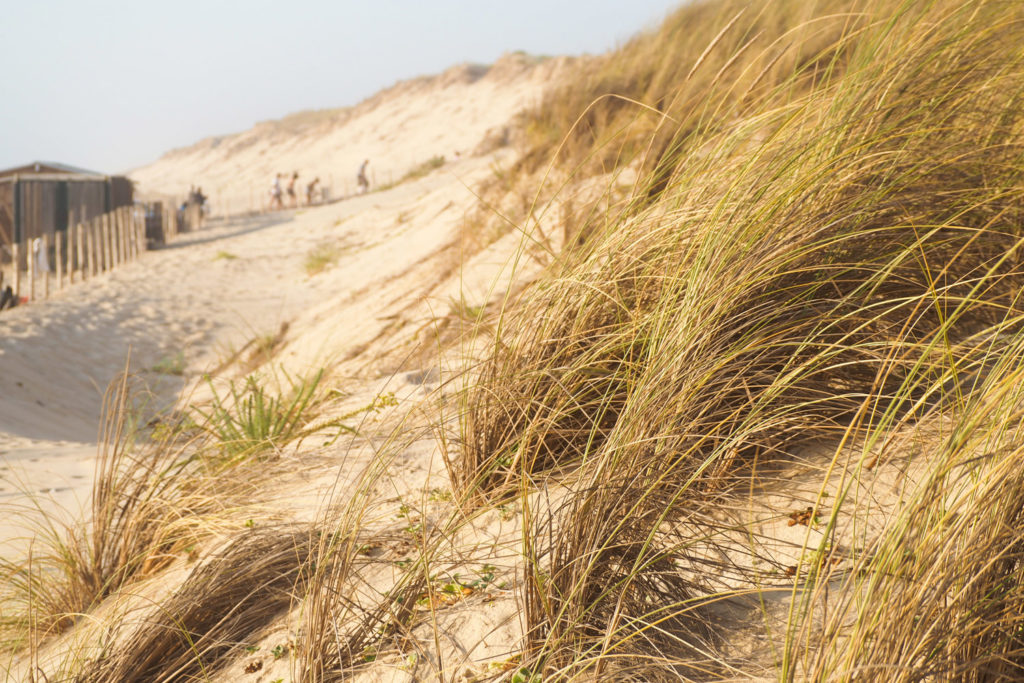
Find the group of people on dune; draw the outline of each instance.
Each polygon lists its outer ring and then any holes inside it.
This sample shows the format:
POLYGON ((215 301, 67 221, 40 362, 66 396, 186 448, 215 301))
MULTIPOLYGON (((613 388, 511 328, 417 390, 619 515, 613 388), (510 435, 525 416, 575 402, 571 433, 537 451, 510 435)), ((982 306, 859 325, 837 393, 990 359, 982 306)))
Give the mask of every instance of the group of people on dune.
MULTIPOLYGON (((298 206, 298 198, 296 192, 296 184, 299 177, 299 171, 294 171, 291 175, 276 173, 272 180, 269 192, 270 196, 269 210, 286 208, 285 195, 287 195, 287 207, 294 208, 298 206), (282 181, 287 177, 287 183, 282 181)), ((369 191, 369 181, 366 173, 369 162, 367 158, 361 164, 357 173, 357 183, 360 195, 369 191)), ((319 177, 315 177, 312 181, 306 184, 305 191, 305 205, 313 205, 317 196, 318 188, 320 181, 319 177)))
MULTIPOLYGON (((288 206, 294 208, 298 206, 298 198, 296 194, 296 183, 299 177, 298 171, 294 171, 288 179, 286 186, 282 189, 282 178, 288 177, 284 174, 277 173, 273 179, 270 190, 270 209, 285 209, 284 198, 284 191, 288 197, 288 206)), ((320 180, 318 176, 306 184, 305 195, 307 205, 313 204, 320 180)))

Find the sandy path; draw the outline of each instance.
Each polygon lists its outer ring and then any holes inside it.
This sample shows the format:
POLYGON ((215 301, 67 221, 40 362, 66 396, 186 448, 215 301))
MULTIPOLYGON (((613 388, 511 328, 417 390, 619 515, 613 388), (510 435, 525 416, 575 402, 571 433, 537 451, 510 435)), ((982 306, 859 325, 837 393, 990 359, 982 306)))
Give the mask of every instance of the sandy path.
MULTIPOLYGON (((141 260, 62 292, 54 298, 0 314, 0 502, 8 510, 30 505, 34 496, 48 510, 55 504, 78 515, 91 485, 97 431, 104 390, 124 367, 130 350, 133 369, 149 387, 156 405, 173 404, 183 387, 255 337, 272 334, 302 314, 344 308, 349 314, 306 337, 303 364, 365 334, 371 338, 384 323, 381 308, 417 296, 395 278, 406 275, 448 239, 457 215, 425 224, 405 218, 452 205, 453 194, 466 204, 472 199, 460 176, 487 169, 488 160, 472 159, 415 183, 321 207, 237 221, 181 236, 173 245, 144 254, 141 260), (310 250, 324 243, 351 247, 332 271, 310 277, 303 267, 310 250), (184 362, 184 376, 157 371, 180 357, 184 362)), ((0 520, 0 540, 16 534, 8 514, 0 520)), ((431 277, 427 267, 412 280, 431 277)))

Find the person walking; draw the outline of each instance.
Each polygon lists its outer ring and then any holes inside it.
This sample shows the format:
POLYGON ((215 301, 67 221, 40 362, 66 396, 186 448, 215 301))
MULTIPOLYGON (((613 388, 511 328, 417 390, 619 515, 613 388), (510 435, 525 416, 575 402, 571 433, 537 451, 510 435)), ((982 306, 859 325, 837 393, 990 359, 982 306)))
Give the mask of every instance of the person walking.
POLYGON ((279 209, 283 209, 281 179, 281 173, 276 173, 270 189, 271 199, 269 208, 272 210, 276 208, 279 209))
POLYGON ((300 174, 296 171, 294 171, 288 183, 286 188, 289 198, 289 202, 292 208, 297 207, 297 199, 295 191, 295 185, 296 181, 300 174))
POLYGON ((306 189, 306 195, 307 205, 313 205, 313 198, 316 191, 316 187, 319 183, 319 177, 315 177, 311 182, 307 184, 306 189))
POLYGON ((357 181, 359 188, 359 193, 363 194, 367 192, 369 188, 369 182, 366 175, 366 171, 369 161, 367 158, 360 166, 357 176, 357 181))

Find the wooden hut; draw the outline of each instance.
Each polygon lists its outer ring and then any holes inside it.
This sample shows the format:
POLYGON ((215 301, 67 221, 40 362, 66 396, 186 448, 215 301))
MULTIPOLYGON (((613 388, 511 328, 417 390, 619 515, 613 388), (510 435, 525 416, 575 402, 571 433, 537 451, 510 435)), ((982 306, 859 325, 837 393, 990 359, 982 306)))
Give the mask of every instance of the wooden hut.
POLYGON ((68 221, 85 221, 119 207, 133 204, 133 190, 131 181, 122 176, 110 176, 62 164, 49 162, 36 162, 28 165, 0 171, 0 246, 8 246, 68 228, 68 221))

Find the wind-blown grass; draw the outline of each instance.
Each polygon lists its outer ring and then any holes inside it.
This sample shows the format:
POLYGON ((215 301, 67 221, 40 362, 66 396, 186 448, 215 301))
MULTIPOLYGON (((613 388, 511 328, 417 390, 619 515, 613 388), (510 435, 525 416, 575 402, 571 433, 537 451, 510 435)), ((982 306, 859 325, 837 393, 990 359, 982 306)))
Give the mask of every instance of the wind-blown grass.
MULTIPOLYGON (((934 403, 946 404, 963 387, 929 383, 961 369, 987 333, 1016 334, 1021 308, 1017 297, 1024 275, 1017 256, 1024 230, 1020 92, 1024 92, 1024 17, 1019 6, 981 0, 967 3, 868 3, 818 50, 812 71, 800 65, 749 107, 745 98, 713 100, 732 107, 660 124, 658 131, 622 132, 616 146, 671 138, 637 192, 647 198, 560 261, 503 319, 493 350, 466 399, 466 450, 452 473, 463 489, 521 496, 552 479, 571 491, 566 503, 529 519, 524 577, 533 668, 557 679, 587 673, 644 679, 727 673, 701 604, 722 589, 715 576, 724 571, 743 581, 745 570, 700 559, 725 537, 708 516, 777 465, 794 459, 797 448, 812 440, 841 440, 915 419, 934 403)), ((679 99, 738 25, 722 21, 706 53, 677 65, 679 99)), ((734 52, 720 52, 718 62, 773 59, 741 42, 734 52)), ((816 9, 830 26, 850 8, 845 3, 819 3, 816 9)), ((774 35, 793 36, 822 21, 809 17, 800 26, 785 22, 774 35)), ((793 19, 766 8, 757 21, 793 19)), ((706 87, 734 92, 718 75, 706 87)))
POLYGON ((138 439, 130 405, 131 387, 127 371, 106 393, 89 518, 67 527, 44 514, 36 523, 35 540, 29 557, 3 561, 3 616, 4 640, 13 643, 39 640, 67 629, 92 608, 136 578, 158 571, 196 540, 195 518, 220 509, 227 501, 229 484, 216 485, 200 476, 183 446, 165 439, 147 444, 138 439))
POLYGON ((246 636, 258 631, 291 605, 301 592, 301 569, 307 564, 311 543, 310 529, 304 526, 300 528, 270 528, 246 532, 192 573, 182 586, 147 619, 143 619, 115 650, 87 665, 82 680, 124 683, 131 681, 175 681, 205 678, 216 672, 230 657, 243 651, 242 642, 246 636))
MULTIPOLYGON (((525 637, 512 680, 717 680, 765 675, 783 680, 1008 680, 1024 669, 1021 456, 1024 265, 1024 6, 999 0, 837 0, 749 3, 726 0, 683 8, 659 31, 624 46, 525 119, 531 146, 511 189, 539 200, 559 190, 522 186, 551 161, 559 189, 597 173, 632 169, 639 178, 629 200, 593 214, 560 254, 546 238, 551 267, 484 326, 495 335, 461 399, 461 439, 441 444, 455 490, 451 516, 420 520, 405 572, 361 552, 373 533, 386 534, 377 498, 409 434, 398 424, 360 474, 346 472, 335 503, 308 531, 238 537, 198 568, 151 622, 88 669, 98 678, 205 676, 226 664, 245 633, 301 599, 302 625, 294 660, 299 680, 340 680, 382 655, 429 651, 433 676, 447 678, 432 587, 438 561, 482 507, 512 500, 520 511, 520 581, 525 637), (796 563, 789 567, 754 503, 800 465, 816 483, 803 542, 785 547, 796 563), (767 662, 732 655, 721 608, 744 599, 761 603, 767 662), (777 628, 764 596, 784 591, 784 620, 777 628), (872 482, 886 467, 901 474, 895 493, 872 482), (416 622, 430 622, 434 643, 417 642, 416 622), (828 448, 816 461, 804 451, 811 444, 828 448)), ((206 432, 233 463, 268 452, 357 413, 317 420, 320 375, 277 395, 252 378, 204 411, 206 432)), ((145 559, 173 553, 164 536, 140 535, 116 516, 100 523, 102 552, 130 562, 74 562, 105 578, 78 591, 89 598, 38 612, 69 616, 145 570, 145 559)), ((120 483, 104 509, 131 508, 148 496, 120 483)))

